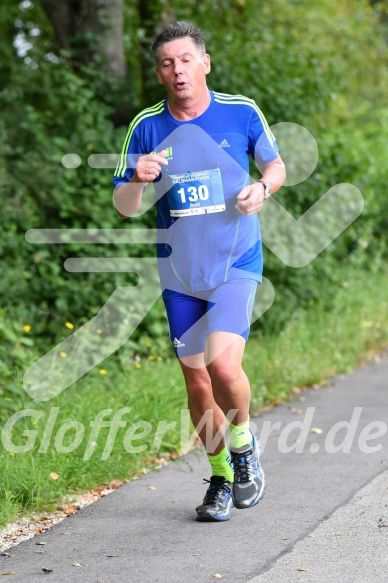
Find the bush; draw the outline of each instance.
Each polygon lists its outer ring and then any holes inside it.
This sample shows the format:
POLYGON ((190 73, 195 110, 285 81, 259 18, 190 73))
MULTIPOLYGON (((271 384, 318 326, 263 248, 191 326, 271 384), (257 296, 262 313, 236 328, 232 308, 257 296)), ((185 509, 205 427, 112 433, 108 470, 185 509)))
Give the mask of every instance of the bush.
MULTIPOLYGON (((174 7, 176 18, 191 19, 204 28, 214 61, 209 86, 219 91, 247 94, 258 102, 270 124, 289 121, 303 125, 316 136, 320 152, 319 166, 304 184, 283 188, 277 197, 295 217, 299 216, 332 186, 340 182, 355 183, 362 191, 367 203, 362 216, 306 268, 298 270, 285 267, 271 252, 266 252, 265 273, 277 290, 277 310, 271 310, 261 321, 262 326, 280 329, 295 306, 307 307, 325 292, 330 307, 331 289, 340 281, 342 265, 354 262, 362 268, 379 267, 386 252, 387 203, 385 195, 387 135, 387 117, 380 102, 387 73, 383 64, 388 50, 383 41, 383 27, 366 1, 336 2, 329 0, 313 5, 306 1, 275 0, 271 4, 252 1, 245 2, 191 3, 177 1, 174 7)), ((115 107, 131 101, 129 109, 138 110, 156 101, 164 93, 151 73, 143 90, 140 82, 131 87, 129 95, 117 87, 110 93, 98 70, 92 66, 73 71, 69 56, 56 47, 52 32, 37 2, 28 14, 6 6, 1 9, 11 31, 17 18, 19 29, 28 31, 35 19, 41 30, 41 36, 32 38, 28 58, 12 57, 10 47, 11 33, 1 41, 4 53, 0 66, 4 81, 0 104, 3 115, 0 125, 0 185, 5 194, 1 218, 3 236, 0 243, 4 272, 0 285, 1 304, 12 320, 22 310, 24 319, 33 324, 37 347, 62 339, 64 321, 71 321, 78 327, 96 314, 118 286, 134 285, 133 275, 117 273, 68 273, 62 266, 67 257, 96 257, 107 258, 151 255, 150 247, 82 244, 33 245, 24 239, 28 229, 109 229, 154 226, 154 211, 124 222, 114 212, 112 201, 112 169, 95 170, 86 163, 91 153, 119 152, 127 127, 116 128, 113 123, 115 107), (75 169, 64 168, 61 157, 74 152, 81 157, 81 165, 75 169)), ((144 23, 131 17, 125 28, 133 79, 140 79, 145 58, 142 49, 152 26, 158 22, 159 13, 154 11, 154 23, 144 23)), ((140 329, 137 344, 144 332, 157 337, 166 323, 160 301, 140 329)), ((133 2, 125 9, 133 15, 138 10, 133 2)))

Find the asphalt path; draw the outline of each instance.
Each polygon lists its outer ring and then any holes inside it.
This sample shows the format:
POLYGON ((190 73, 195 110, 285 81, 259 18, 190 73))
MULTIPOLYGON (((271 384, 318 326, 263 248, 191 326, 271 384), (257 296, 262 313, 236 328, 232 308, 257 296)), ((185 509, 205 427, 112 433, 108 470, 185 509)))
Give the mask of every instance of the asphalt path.
POLYGON ((262 461, 268 483, 266 495, 257 507, 246 510, 233 509, 231 521, 223 523, 198 523, 195 519, 195 508, 202 500, 206 488, 201 479, 210 477, 206 457, 198 451, 123 486, 40 535, 12 548, 13 557, 0 557, 0 572, 15 571, 11 580, 23 583, 33 583, 49 577, 56 582, 108 583, 112 582, 165 583, 205 583, 212 581, 263 583, 304 582, 384 583, 388 581, 388 386, 388 359, 360 369, 351 374, 334 379, 330 387, 305 391, 301 395, 303 399, 278 406, 253 420, 264 446, 262 461), (47 576, 41 568, 53 569, 47 576))

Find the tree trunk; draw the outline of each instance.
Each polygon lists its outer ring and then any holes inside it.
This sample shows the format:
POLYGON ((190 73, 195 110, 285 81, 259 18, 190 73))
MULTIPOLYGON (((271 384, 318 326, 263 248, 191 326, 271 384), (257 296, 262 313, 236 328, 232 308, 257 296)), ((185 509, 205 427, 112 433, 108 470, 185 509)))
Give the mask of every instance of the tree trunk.
POLYGON ((123 42, 123 0, 60 0, 40 0, 41 4, 47 15, 53 27, 56 37, 62 48, 70 51, 71 57, 74 62, 84 64, 91 61, 97 62, 110 77, 123 78, 126 74, 126 65, 123 42))
POLYGON ((158 94, 157 83, 155 80, 155 63, 150 51, 150 46, 153 39, 158 33, 160 33, 167 24, 175 20, 175 12, 173 7, 161 0, 138 0, 137 4, 139 17, 140 27, 143 31, 141 43, 141 65, 140 69, 142 90, 142 94, 147 96, 153 98, 158 94))

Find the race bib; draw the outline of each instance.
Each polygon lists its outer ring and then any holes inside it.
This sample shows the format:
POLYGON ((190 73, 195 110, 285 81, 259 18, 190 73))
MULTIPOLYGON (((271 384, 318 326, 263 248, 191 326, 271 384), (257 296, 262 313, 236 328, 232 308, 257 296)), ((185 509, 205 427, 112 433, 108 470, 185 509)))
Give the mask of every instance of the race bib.
POLYGON ((221 212, 225 210, 225 202, 220 169, 215 169, 167 176, 171 185, 167 194, 171 217, 178 217, 221 212))

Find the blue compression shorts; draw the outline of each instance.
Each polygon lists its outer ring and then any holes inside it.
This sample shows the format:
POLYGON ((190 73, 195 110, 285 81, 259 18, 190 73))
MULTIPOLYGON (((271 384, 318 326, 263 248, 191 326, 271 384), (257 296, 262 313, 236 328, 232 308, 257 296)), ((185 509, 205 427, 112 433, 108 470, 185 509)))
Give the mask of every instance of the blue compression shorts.
POLYGON ((190 356, 196 354, 203 353, 205 349, 206 339, 209 334, 216 331, 231 332, 248 339, 254 301, 258 282, 252 279, 237 278, 226 281, 214 289, 194 293, 190 295, 169 290, 164 291, 164 301, 169 324, 171 341, 178 357, 190 356))

